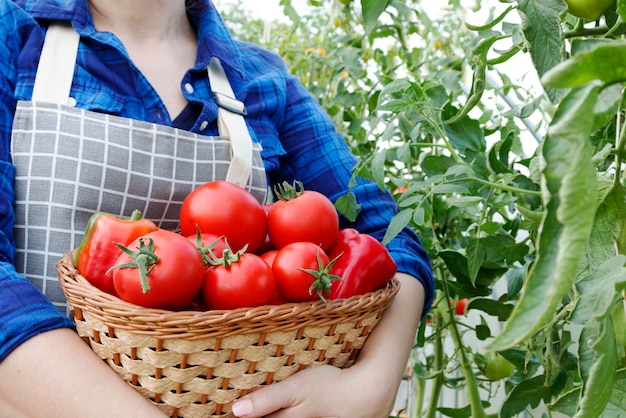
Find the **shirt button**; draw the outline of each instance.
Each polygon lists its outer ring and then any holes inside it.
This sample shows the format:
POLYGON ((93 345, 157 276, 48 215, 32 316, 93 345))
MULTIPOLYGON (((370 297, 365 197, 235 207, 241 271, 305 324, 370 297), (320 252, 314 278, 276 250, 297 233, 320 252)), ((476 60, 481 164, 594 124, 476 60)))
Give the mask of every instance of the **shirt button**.
POLYGON ((185 83, 184 87, 187 93, 192 94, 194 93, 194 89, 192 85, 189 83, 185 83))
POLYGON ((71 107, 75 107, 77 103, 76 99, 72 97, 69 97, 67 104, 67 105, 71 107))
POLYGON ((199 129, 202 131, 206 129, 208 125, 208 121, 204 121, 200 124, 199 129))

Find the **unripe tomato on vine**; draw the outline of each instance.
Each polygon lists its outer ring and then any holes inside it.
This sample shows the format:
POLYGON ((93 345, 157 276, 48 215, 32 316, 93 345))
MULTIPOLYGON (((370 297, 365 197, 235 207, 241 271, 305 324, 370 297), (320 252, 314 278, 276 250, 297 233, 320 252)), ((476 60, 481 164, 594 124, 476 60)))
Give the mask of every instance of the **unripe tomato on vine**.
POLYGON ((568 12, 574 16, 586 19, 595 20, 599 18, 606 9, 613 4, 615 0, 565 0, 568 6, 568 12))

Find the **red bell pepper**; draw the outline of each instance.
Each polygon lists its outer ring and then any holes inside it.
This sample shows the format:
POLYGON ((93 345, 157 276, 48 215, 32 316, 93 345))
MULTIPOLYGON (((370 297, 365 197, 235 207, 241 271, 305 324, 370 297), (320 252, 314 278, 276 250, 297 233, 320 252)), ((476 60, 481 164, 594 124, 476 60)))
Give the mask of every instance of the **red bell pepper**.
POLYGON ((141 211, 135 210, 129 219, 122 219, 104 212, 96 212, 90 217, 82 240, 74 255, 74 263, 77 270, 93 285, 104 292, 115 294, 111 274, 106 274, 109 269, 115 265, 123 251, 115 244, 126 245, 143 235, 159 229, 155 223, 146 219, 141 219, 141 211))
POLYGON ((336 240, 328 252, 329 258, 335 260, 331 267, 331 274, 339 276, 342 280, 332 282, 330 299, 346 298, 367 293, 378 289, 385 285, 396 273, 397 267, 385 246, 373 237, 367 234, 361 233, 351 227, 340 230, 336 240))

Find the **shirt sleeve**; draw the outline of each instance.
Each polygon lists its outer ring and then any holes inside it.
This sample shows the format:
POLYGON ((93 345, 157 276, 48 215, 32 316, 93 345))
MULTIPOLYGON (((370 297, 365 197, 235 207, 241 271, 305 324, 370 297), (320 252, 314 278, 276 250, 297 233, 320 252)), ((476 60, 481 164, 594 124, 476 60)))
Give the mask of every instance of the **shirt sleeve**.
MULTIPOLYGON (((287 74, 286 79, 286 102, 279 129, 280 140, 286 152, 281 158, 279 177, 270 180, 277 182, 298 180, 302 182, 305 188, 318 191, 330 197, 333 202, 348 191, 350 180, 357 161, 343 137, 337 132, 330 117, 314 98, 299 82, 294 76, 287 74)), ((388 191, 381 190, 376 183, 362 178, 356 178, 356 185, 352 189, 361 208, 358 218, 352 223, 341 217, 341 227, 352 227, 363 233, 368 233, 381 241, 392 218, 398 211, 395 199, 388 191)), ((426 294, 425 313, 430 309, 434 295, 434 282, 429 258, 417 234, 411 229, 407 227, 386 246, 396 262, 399 271, 414 276, 423 284, 426 294)))
POLYGON ((13 185, 13 166, 3 160, 0 164, 0 308, 0 361, 4 360, 16 347, 32 337, 46 331, 63 327, 70 328, 74 327, 72 321, 57 308, 32 284, 21 275, 16 272, 12 263, 15 250, 12 240, 12 226, 14 222, 14 216, 12 208, 13 185))

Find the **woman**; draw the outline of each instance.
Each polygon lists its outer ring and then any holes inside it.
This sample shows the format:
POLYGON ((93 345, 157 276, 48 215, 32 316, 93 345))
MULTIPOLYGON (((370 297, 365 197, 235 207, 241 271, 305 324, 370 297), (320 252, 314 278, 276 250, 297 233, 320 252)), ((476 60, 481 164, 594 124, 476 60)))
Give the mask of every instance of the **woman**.
MULTIPOLYGON (((144 203, 144 215, 168 227, 176 218, 176 206, 193 185, 209 180, 204 164, 224 168, 223 161, 199 161, 201 147, 217 147, 225 135, 234 143, 245 137, 252 145, 233 157, 244 161, 243 171, 228 163, 222 174, 238 179, 262 201, 268 183, 298 180, 308 189, 318 190, 334 200, 346 192, 355 160, 323 111, 288 72, 278 57, 256 46, 233 41, 210 0, 187 1, 163 0, 21 0, 0 2, 0 15, 5 42, 0 49, 0 124, 1 130, 0 167, 0 416, 30 416, 161 416, 160 412, 114 374, 76 335, 64 309, 53 266, 61 252, 76 247, 88 215, 98 210, 124 215, 144 203), (80 34, 77 50, 53 42, 48 28, 65 26, 65 35, 80 34), (201 174, 186 182, 184 173, 155 173, 174 162, 177 168, 190 163, 189 171, 201 174), (212 62, 225 70, 226 93, 206 71, 212 62), (58 46, 45 48, 56 64, 43 65, 43 40, 58 46), (189 140, 195 144, 191 155, 177 155, 189 140), (135 145, 143 141, 154 146, 148 150, 135 145), (163 207, 174 208, 168 219, 163 207), (69 74, 65 92, 64 74, 69 74), (51 97, 61 98, 49 105, 51 97), (149 165, 149 175, 141 176, 149 165)), ((232 405, 236 417, 385 417, 391 410, 421 316, 431 304, 433 285, 428 259, 417 237, 407 229, 387 246, 397 263, 402 288, 366 343, 355 366, 342 370, 327 365, 302 371, 285 380, 254 392, 232 405)), ((353 225, 342 219, 342 227, 351 226, 381 239, 395 209, 392 197, 362 179, 354 190, 363 211, 353 225)))

